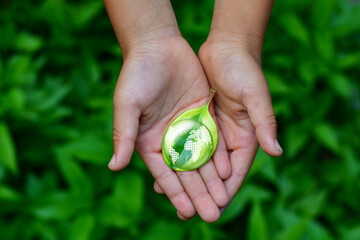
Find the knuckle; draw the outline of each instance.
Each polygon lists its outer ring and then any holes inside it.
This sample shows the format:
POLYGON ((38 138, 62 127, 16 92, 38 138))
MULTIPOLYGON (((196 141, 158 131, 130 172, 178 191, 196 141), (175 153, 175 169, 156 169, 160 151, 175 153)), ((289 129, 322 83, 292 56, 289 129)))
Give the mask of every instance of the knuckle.
POLYGON ((267 116, 266 119, 268 125, 271 129, 276 131, 277 129, 277 124, 274 112, 273 112, 267 116))
POLYGON ((114 128, 113 129, 113 141, 115 142, 116 141, 120 141, 121 137, 121 133, 118 129, 114 128))
POLYGON ((196 202, 200 204, 204 201, 203 200, 209 197, 210 197, 208 192, 207 191, 203 191, 203 192, 198 193, 194 196, 193 197, 193 201, 196 202))
POLYGON ((166 182, 166 179, 170 177, 172 174, 172 172, 170 171, 165 171, 159 174, 159 175, 155 177, 155 180, 157 183, 166 182))

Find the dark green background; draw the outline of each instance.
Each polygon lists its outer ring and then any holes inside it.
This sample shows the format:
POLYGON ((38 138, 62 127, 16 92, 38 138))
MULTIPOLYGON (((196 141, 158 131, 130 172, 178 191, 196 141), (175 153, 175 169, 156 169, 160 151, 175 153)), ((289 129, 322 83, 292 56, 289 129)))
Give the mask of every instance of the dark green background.
MULTIPOLYGON (((245 239, 254 240, 277 239, 340 239, 351 240, 360 239, 360 36, 360 3, 354 0, 301 0, 282 0, 275 3, 265 41, 263 59, 264 70, 270 86, 279 127, 279 140, 285 150, 281 158, 271 158, 260 151, 243 187, 231 205, 216 224, 206 224, 199 218, 186 222, 177 219, 176 212, 165 196, 155 194, 152 187, 153 179, 135 153, 130 166, 121 172, 113 173, 106 168, 112 154, 112 99, 113 91, 122 63, 120 50, 101 1, 69 1, 56 0, 36 1, 0 0, 0 239, 152 239, 156 240, 169 239, 245 239)), ((178 0, 173 3, 182 33, 196 52, 206 38, 210 25, 213 1, 178 0)))

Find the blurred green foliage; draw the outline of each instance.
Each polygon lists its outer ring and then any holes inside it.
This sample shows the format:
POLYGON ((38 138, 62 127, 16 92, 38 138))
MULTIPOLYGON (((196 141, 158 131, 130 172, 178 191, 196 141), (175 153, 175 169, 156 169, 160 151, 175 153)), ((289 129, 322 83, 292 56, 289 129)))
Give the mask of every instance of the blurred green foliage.
MULTIPOLYGON (((360 82, 360 3, 354 0, 276 1, 264 44, 263 66, 272 94, 279 127, 279 138, 285 150, 283 157, 275 159, 267 156, 260 150, 249 175, 238 195, 217 224, 207 224, 197 218, 188 222, 178 220, 174 209, 165 196, 156 195, 152 188, 153 180, 135 152, 128 169, 118 173, 111 173, 106 166, 112 155, 112 94, 122 64, 121 53, 101 1, 75 1, 53 0, 38 1, 0 0, 0 227, 1 239, 148 239, 206 239, 292 240, 301 239, 360 239, 360 82)), ((213 1, 176 0, 173 4, 182 33, 196 52, 205 40, 210 27, 213 1)))

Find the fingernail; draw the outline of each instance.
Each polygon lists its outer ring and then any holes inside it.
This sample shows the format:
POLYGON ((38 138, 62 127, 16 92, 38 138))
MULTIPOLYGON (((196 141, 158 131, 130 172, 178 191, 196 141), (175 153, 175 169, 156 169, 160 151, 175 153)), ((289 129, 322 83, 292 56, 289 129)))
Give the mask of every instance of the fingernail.
POLYGON ((283 150, 280 145, 277 139, 275 141, 275 147, 278 151, 283 152, 283 150))
POLYGON ((116 158, 114 153, 108 165, 109 166, 111 166, 115 164, 116 158))

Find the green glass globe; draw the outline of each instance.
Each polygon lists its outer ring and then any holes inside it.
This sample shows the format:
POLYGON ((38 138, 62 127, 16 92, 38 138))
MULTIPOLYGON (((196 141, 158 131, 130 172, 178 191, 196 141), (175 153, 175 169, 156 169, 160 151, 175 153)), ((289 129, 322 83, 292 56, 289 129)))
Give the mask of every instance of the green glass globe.
POLYGON ((187 171, 199 168, 209 160, 216 149, 218 138, 217 128, 215 123, 208 110, 209 104, 213 96, 215 91, 212 90, 208 100, 202 107, 188 110, 175 119, 169 126, 164 135, 162 145, 162 151, 164 159, 168 166, 177 171, 187 171))

